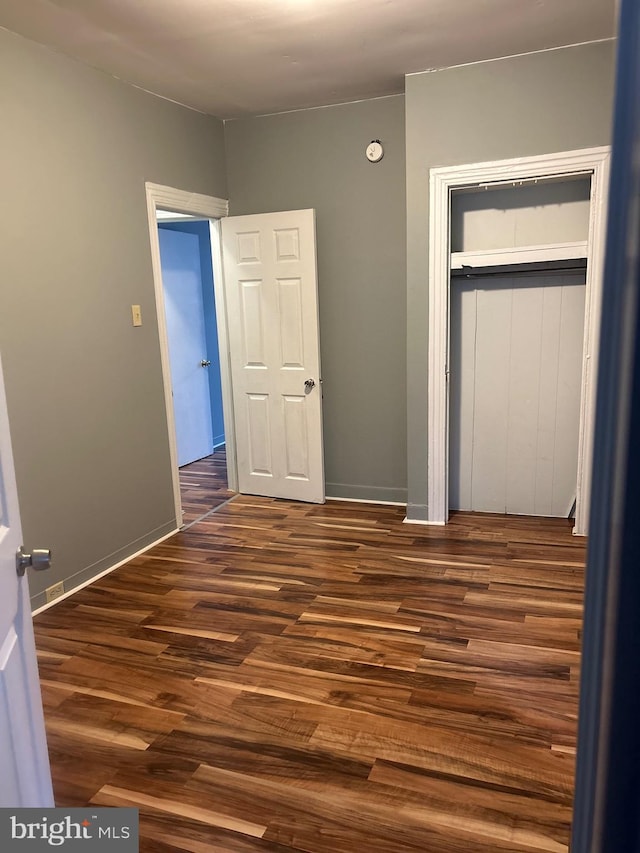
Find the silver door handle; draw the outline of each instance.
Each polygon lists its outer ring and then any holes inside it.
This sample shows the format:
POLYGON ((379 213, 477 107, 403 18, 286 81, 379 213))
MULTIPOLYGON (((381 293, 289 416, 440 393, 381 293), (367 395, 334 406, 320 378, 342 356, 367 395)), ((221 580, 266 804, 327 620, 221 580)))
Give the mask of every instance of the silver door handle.
POLYGON ((200 366, 203 367, 207 367, 211 365, 211 362, 212 361, 203 359, 202 361, 201 359, 200 366))
POLYGON ((315 383, 314 379, 310 378, 304 381, 305 389, 310 390, 314 387, 315 387, 315 383))
POLYGON ((52 555, 50 549, 35 549, 30 553, 25 552, 24 546, 21 546, 16 553, 16 568, 18 576, 22 577, 25 573, 26 569, 30 567, 38 571, 42 571, 50 568, 52 555))

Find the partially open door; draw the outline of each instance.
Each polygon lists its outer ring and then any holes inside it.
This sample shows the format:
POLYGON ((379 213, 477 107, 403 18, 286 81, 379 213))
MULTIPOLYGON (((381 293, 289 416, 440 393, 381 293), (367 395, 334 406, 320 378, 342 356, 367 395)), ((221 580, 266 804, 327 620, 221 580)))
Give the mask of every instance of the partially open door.
POLYGON ((29 598, 26 574, 18 575, 16 553, 23 544, 2 374, 0 363, 0 807, 53 807, 53 799, 29 598))
POLYGON ((322 503, 324 499, 324 478, 315 229, 315 215, 313 209, 225 218, 221 221, 222 246, 236 432, 239 490, 245 493, 322 503))

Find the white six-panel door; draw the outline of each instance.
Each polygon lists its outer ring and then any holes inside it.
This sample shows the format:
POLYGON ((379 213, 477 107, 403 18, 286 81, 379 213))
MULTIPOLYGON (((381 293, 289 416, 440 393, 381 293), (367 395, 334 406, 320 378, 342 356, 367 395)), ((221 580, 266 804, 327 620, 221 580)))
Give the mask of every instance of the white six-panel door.
POLYGON ((53 805, 53 799, 28 591, 26 576, 19 578, 16 572, 16 551, 23 544, 1 366, 0 364, 0 807, 47 807, 53 805))
POLYGON ((246 493, 314 502, 324 502, 324 481, 315 230, 315 217, 313 209, 225 218, 221 223, 236 436, 239 490, 246 493))

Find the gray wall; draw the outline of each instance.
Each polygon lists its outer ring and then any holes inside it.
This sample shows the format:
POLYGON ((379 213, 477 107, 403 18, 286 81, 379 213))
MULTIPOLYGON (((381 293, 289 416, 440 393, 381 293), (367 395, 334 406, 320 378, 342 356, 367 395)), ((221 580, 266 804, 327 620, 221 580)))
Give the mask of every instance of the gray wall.
POLYGON ((427 435, 428 230, 429 168, 540 154, 609 144, 613 91, 614 43, 607 42, 580 46, 410 76, 406 80, 407 202, 407 362, 408 438, 408 517, 416 519, 427 518, 427 435))
POLYGON ((242 214, 304 208, 316 208, 325 450, 326 488, 329 496, 406 501, 406 451, 405 332, 406 326, 404 97, 394 97, 244 120, 228 121, 225 127, 231 214, 242 214), (383 161, 373 165, 364 158, 365 147, 373 138, 382 140, 385 150, 383 161))
POLYGON ((4 364, 25 544, 53 547, 55 566, 48 574, 30 578, 34 606, 43 602, 42 589, 63 578, 71 588, 175 527, 144 185, 145 180, 226 198, 223 128, 220 122, 142 92, 5 31, 0 31, 2 205, 0 211, 0 348, 4 364), (132 328, 130 304, 141 303, 144 326, 132 328))

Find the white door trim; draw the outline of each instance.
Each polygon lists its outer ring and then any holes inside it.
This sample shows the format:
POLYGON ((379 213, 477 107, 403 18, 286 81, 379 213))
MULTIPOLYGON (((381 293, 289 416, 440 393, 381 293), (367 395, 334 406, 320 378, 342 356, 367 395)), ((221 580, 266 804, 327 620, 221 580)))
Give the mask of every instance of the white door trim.
POLYGON ((427 473, 428 507, 427 524, 442 525, 448 521, 449 411, 448 367, 449 363, 449 295, 451 262, 450 243, 450 203, 452 190, 490 184, 560 176, 591 175, 591 197, 587 254, 585 321, 576 497, 575 535, 586 535, 591 481, 591 457, 594 423, 598 338, 601 306, 610 157, 610 148, 606 146, 539 156, 431 169, 430 174, 428 365, 428 466, 427 473))
POLYGON ((235 430, 231 389, 231 373, 228 348, 227 314, 224 292, 218 220, 228 215, 228 201, 157 184, 145 182, 155 297, 167 422, 171 470, 177 526, 182 526, 182 508, 178 468, 178 458, 166 322, 156 211, 158 207, 180 213, 193 215, 212 221, 210 227, 219 348, 226 449, 228 488, 237 492, 237 476, 235 430))

